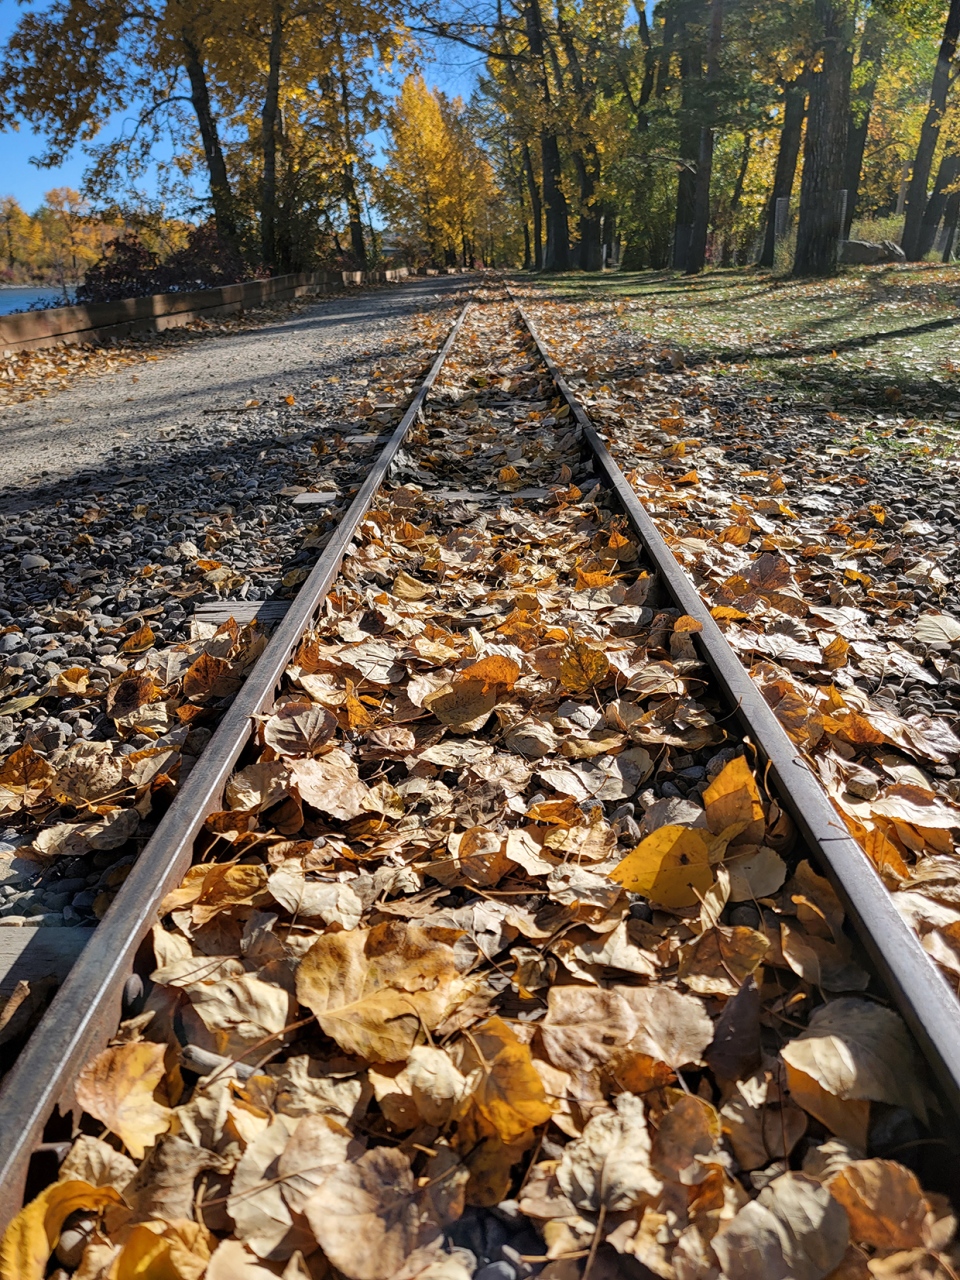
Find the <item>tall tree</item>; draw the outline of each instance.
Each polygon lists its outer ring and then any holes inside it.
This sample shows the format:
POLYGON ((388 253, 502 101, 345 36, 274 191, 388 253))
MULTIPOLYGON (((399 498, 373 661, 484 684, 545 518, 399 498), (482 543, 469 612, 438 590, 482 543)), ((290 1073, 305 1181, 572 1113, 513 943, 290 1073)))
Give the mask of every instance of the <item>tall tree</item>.
POLYGON ((853 13, 849 0, 815 0, 816 36, 820 65, 811 77, 800 201, 797 246, 793 270, 795 276, 825 276, 836 273, 843 220, 839 183, 845 154, 849 119, 852 63, 853 13))
POLYGON ((783 122, 781 128, 773 183, 767 209, 763 246, 758 262, 759 267, 773 268, 775 259, 777 206, 780 200, 789 200, 792 193, 800 149, 807 98, 806 83, 801 77, 783 84, 783 122))
POLYGON ((724 7, 724 0, 711 0, 709 30, 707 46, 707 61, 703 103, 693 207, 693 219, 686 268, 687 274, 694 274, 702 270, 705 262, 710 213, 710 189, 712 173, 716 116, 716 100, 713 92, 719 76, 724 7))
POLYGON ((928 183, 945 110, 960 30, 960 0, 950 0, 937 60, 931 84, 928 109, 922 125, 906 199, 904 224, 901 245, 908 260, 917 262, 923 255, 923 219, 927 203, 928 183))
POLYGON ((890 34, 891 24, 888 14, 874 0, 869 9, 864 26, 854 73, 851 107, 843 169, 842 187, 847 193, 842 236, 848 238, 859 200, 859 188, 864 152, 874 100, 882 68, 882 61, 890 34))

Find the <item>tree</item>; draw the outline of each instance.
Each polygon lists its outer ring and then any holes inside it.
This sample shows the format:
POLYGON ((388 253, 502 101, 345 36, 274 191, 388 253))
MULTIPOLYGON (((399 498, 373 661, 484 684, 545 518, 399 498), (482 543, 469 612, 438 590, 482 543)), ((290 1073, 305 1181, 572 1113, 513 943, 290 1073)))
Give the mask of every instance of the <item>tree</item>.
POLYGON ((843 228, 843 214, 839 186, 846 149, 849 118, 852 59, 853 15, 848 0, 815 0, 819 67, 811 76, 800 202, 797 244, 793 273, 797 276, 835 274, 838 261, 838 247, 843 228))
POLYGON ((799 77, 783 84, 783 121, 780 133, 775 173, 767 210, 763 246, 757 265, 768 268, 773 268, 775 257, 777 208, 780 200, 789 200, 793 189, 806 110, 807 93, 805 80, 799 77))
POLYGON ((950 0, 937 60, 931 84, 928 109, 922 126, 906 200, 904 226, 900 244, 909 261, 918 261, 923 255, 923 220, 927 202, 927 188, 942 121, 946 108, 952 68, 960 35, 960 0, 950 0))

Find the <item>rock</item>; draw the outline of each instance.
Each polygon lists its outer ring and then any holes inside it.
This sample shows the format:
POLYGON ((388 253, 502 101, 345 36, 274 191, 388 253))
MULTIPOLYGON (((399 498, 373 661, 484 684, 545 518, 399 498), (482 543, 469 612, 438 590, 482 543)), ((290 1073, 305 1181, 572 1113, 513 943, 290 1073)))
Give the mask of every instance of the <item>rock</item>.
POLYGON ((44 556, 33 553, 27 553, 21 558, 20 565, 22 571, 43 570, 50 568, 50 563, 44 556))
POLYGON ((512 1264, 504 1260, 500 1260, 489 1264, 483 1267, 475 1273, 474 1280, 518 1280, 518 1272, 512 1264))
POLYGON ((872 265, 885 262, 905 262, 906 257, 902 249, 894 242, 887 240, 878 243, 858 240, 841 240, 840 245, 839 260, 842 264, 853 265, 872 265))

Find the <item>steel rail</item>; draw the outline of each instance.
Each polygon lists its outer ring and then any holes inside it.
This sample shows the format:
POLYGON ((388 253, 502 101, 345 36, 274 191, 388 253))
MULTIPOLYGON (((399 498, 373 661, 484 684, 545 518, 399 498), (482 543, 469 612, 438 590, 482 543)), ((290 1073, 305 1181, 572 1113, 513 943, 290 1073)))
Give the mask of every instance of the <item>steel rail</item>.
POLYGON ((74 1109, 73 1083, 89 1057, 105 1045, 119 1022, 123 989, 139 947, 153 925, 163 896, 179 883, 191 863, 194 843, 208 815, 218 808, 230 772, 250 738, 256 716, 268 710, 289 659, 333 583, 352 538, 414 422, 453 345, 472 304, 472 298, 462 307, 429 371, 304 584, 183 785, 117 895, 0 1088, 0 1230, 20 1209, 31 1156, 42 1140, 44 1128, 58 1103, 62 1113, 74 1109))
POLYGON ((821 784, 795 747, 711 614, 710 609, 669 548, 542 341, 534 323, 516 296, 510 295, 556 385, 581 430, 598 468, 617 498, 670 596, 681 610, 702 625, 694 639, 774 781, 780 799, 811 849, 819 854, 821 862, 871 960, 926 1057, 954 1114, 944 1119, 955 1129, 960 1125, 960 1003, 900 912, 871 862, 847 830, 821 784))

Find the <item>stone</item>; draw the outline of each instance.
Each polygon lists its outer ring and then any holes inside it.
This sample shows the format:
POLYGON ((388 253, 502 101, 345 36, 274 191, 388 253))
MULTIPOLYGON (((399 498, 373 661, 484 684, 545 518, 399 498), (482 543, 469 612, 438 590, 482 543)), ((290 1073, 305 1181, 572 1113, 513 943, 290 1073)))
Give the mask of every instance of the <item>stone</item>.
POLYGON ((896 262, 907 261, 904 252, 895 242, 887 240, 878 243, 858 240, 841 240, 838 259, 842 265, 872 265, 885 262, 896 262))
POLYGON ((45 570, 50 567, 50 563, 44 556, 33 553, 26 553, 21 559, 20 566, 23 571, 41 570, 45 570))

